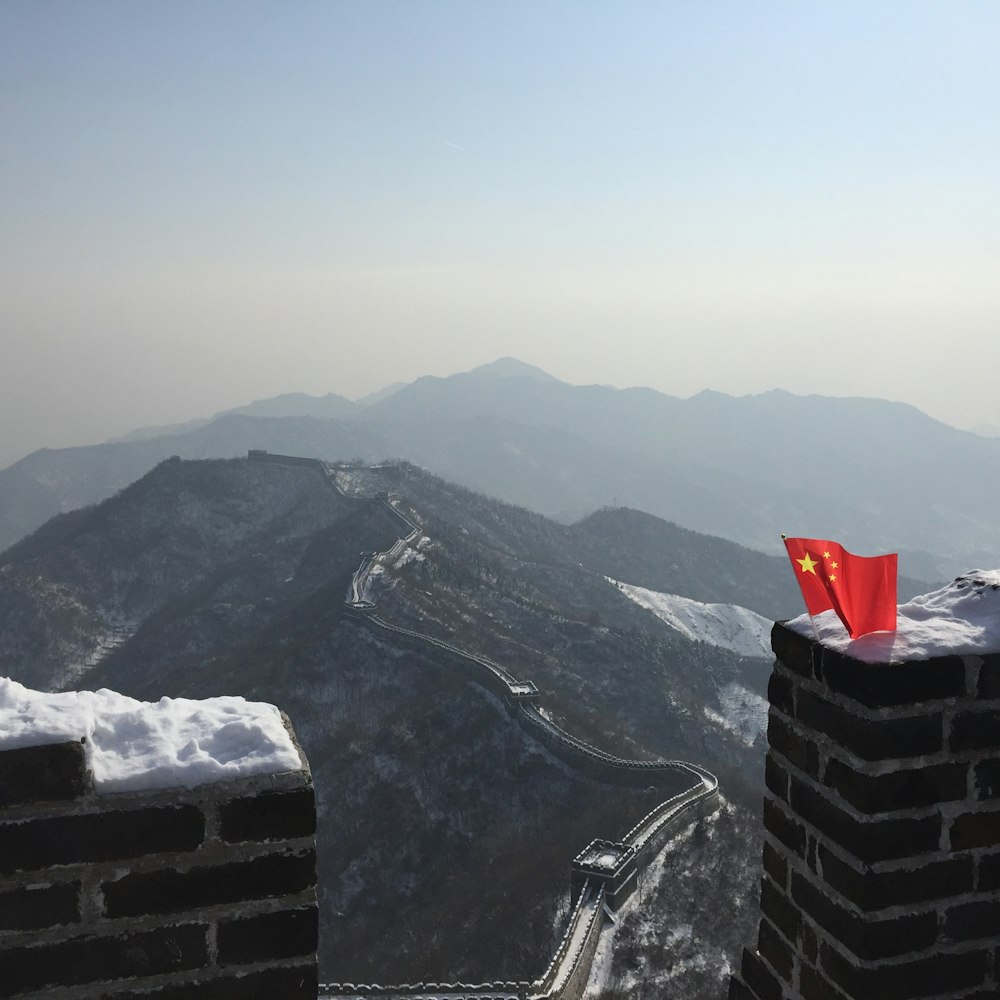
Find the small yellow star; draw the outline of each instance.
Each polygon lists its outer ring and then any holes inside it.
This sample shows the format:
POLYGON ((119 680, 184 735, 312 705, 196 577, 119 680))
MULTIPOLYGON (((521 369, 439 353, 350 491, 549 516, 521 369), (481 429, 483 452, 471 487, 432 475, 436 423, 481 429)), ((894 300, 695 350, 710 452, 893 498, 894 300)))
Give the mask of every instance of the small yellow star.
POLYGON ((831 563, 831 568, 833 569, 837 569, 839 564, 835 561, 834 561, 832 562, 831 563))
POLYGON ((829 575, 829 579, 831 582, 835 582, 837 578, 836 574, 829 575))
POLYGON ((823 553, 823 558, 827 559, 831 559, 831 554, 828 550, 823 553))
POLYGON ((796 559, 795 561, 799 562, 803 572, 808 573, 813 573, 815 576, 815 567, 818 563, 812 559, 807 551, 805 558, 801 559, 796 559))

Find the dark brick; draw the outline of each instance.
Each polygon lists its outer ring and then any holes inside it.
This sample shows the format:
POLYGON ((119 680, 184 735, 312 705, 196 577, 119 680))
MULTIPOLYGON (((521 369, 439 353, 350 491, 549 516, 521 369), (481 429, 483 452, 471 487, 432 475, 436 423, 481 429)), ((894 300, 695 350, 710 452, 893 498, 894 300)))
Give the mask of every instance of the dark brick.
POLYGON ((1000 844, 1000 812, 984 812, 957 816, 951 821, 950 836, 951 849, 957 851, 1000 844))
POLYGON ((982 658, 983 662, 980 668, 978 686, 978 696, 983 699, 991 699, 1000 698, 1000 655, 994 654, 988 654, 982 658))
POLYGON ((121 860, 168 851, 190 851, 200 846, 204 838, 204 816, 194 805, 108 812, 92 815, 56 817, 15 823, 0 823, 0 872, 9 873, 20 870, 36 870, 53 865, 121 860))
POLYGON ((290 839, 314 835, 316 830, 316 814, 313 788, 309 787, 291 791, 263 793, 252 797, 236 799, 224 804, 220 809, 220 837, 227 842, 266 841, 290 839))
POLYGON ((819 753, 815 744, 797 733, 788 725, 787 721, 774 710, 769 713, 768 728, 768 745, 792 764, 813 777, 817 777, 819 772, 819 753))
POLYGON ((124 992, 102 993, 101 1000, 316 1000, 318 989, 316 965, 305 964, 290 968, 272 969, 245 975, 206 979, 193 983, 173 986, 150 992, 136 992, 129 990, 124 992))
POLYGON ((277 912, 239 920, 219 922, 217 935, 219 962, 223 965, 241 964, 281 959, 314 954, 317 948, 318 922, 317 908, 313 906, 277 912))
POLYGON ((68 742, 0 751, 0 807, 49 801, 73 800, 82 796, 86 788, 87 780, 84 747, 80 741, 68 742))
POLYGON ((790 671, 806 678, 813 678, 817 676, 814 666, 814 645, 813 641, 788 628, 784 622, 776 622, 771 631, 771 647, 778 661, 790 671))
POLYGON ((897 905, 909 905, 958 895, 972 891, 974 882, 974 860, 970 857, 955 858, 925 862, 915 871, 901 871, 878 873, 868 871, 860 872, 820 845, 819 854, 823 880, 833 889, 860 909, 867 912, 897 905))
POLYGON ((821 968, 834 983, 840 985, 849 996, 874 1000, 908 1000, 942 993, 952 994, 960 990, 980 987, 991 969, 991 955, 983 950, 959 954, 938 954, 925 959, 866 968, 860 968, 851 963, 830 946, 821 944, 821 968))
POLYGON ((966 693, 966 673, 964 661, 958 656, 940 657, 928 660, 893 664, 864 663, 825 647, 822 652, 821 669, 823 678, 830 690, 851 698, 870 708, 915 705, 928 701, 960 697, 966 693))
POLYGON ((758 937, 758 954, 762 956, 781 979, 791 985, 794 962, 793 951, 787 942, 767 919, 762 919, 759 924, 758 937))
POLYGON ((943 748, 942 717, 933 713, 897 719, 869 720, 855 715, 838 706, 807 691, 799 690, 797 698, 797 717, 803 724, 827 735, 865 760, 903 759, 939 752, 943 748))
POLYGON ((996 749, 1000 748, 1000 710, 984 710, 961 713, 953 719, 948 742, 949 748, 953 751, 996 749))
POLYGON ((766 798, 763 807, 763 824, 766 830, 787 847, 793 853, 800 857, 804 857, 806 842, 806 836, 804 828, 801 824, 787 816, 784 811, 771 800, 766 798))
POLYGON ((936 850, 939 844, 941 821, 938 815, 915 819, 890 819, 859 821, 848 815, 815 789, 793 778, 791 784, 791 806, 794 813, 813 825, 832 840, 864 863, 870 863, 922 854, 936 850))
POLYGON ((964 800, 967 793, 967 765, 950 763, 896 771, 890 774, 876 776, 864 775, 838 760, 830 758, 824 773, 824 783, 837 790, 840 795, 860 811, 870 814, 931 806, 942 802, 964 800))
POLYGON ((142 932, 86 937, 56 944, 37 945, 0 951, 0 982, 9 994, 51 986, 81 984, 200 968, 207 964, 206 926, 190 924, 142 932))
POLYGON ((798 873, 794 873, 792 880, 792 898, 804 912, 861 960, 870 961, 906 954, 934 946, 937 938, 937 915, 934 911, 879 920, 862 916, 836 903, 822 890, 798 873))
POLYGON ((757 955, 744 948, 741 970, 743 979, 759 1000, 782 1000, 784 994, 781 983, 765 965, 757 955))
POLYGON ((761 913, 770 920, 793 945, 797 941, 801 924, 801 917, 799 911, 785 895, 766 878, 761 880, 760 905, 761 913))
POLYGON ((995 758, 977 763, 974 770, 974 776, 977 798, 981 801, 1000 797, 1000 759, 995 758))
POLYGON ((800 951, 803 957, 810 963, 815 964, 818 959, 818 942, 816 934, 814 930, 810 924, 803 922, 802 927, 800 951))
POLYGON ((28 887, 0 893, 0 930, 36 930, 58 925, 79 922, 79 882, 37 888, 28 887))
POLYGON ((315 886, 315 855, 312 851, 301 855, 271 855, 251 861, 195 868, 185 872, 166 870, 125 875, 122 879, 102 884, 108 917, 136 916, 144 914, 173 913, 206 906, 288 895, 315 886))
POLYGON ((788 774, 773 755, 768 754, 765 763, 765 785, 778 797, 786 801, 788 797, 788 774))
POLYGON ((788 866, 786 859, 766 840, 763 847, 763 867, 774 883, 781 888, 787 888, 788 866))
POLYGON ((984 938, 996 939, 1000 934, 1000 901, 977 901, 954 906, 945 912, 945 935, 953 941, 963 941, 984 938))
POLYGON ((800 987, 801 995, 812 1000, 847 1000, 844 994, 832 984, 816 969, 808 965, 803 964, 800 969, 800 987))
POLYGON ((794 685, 790 679, 775 671, 769 677, 768 690, 768 699, 770 704, 788 716, 794 716, 794 685))
MULTIPOLYGON (((1000 854, 983 855, 979 861, 979 870, 976 888, 981 891, 992 891, 1000 889, 1000 854)), ((1000 964, 997 969, 1000 971, 1000 964)))

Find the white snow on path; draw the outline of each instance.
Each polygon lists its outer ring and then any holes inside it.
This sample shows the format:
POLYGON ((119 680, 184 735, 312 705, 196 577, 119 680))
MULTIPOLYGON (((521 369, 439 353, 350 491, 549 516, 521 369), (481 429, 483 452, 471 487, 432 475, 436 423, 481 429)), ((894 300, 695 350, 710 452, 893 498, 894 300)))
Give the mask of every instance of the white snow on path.
POLYGON ((669 626, 690 639, 707 643, 727 649, 744 656, 771 658, 770 637, 772 622, 743 607, 726 604, 707 604, 676 595, 658 592, 606 578, 632 600, 651 611, 669 626))
POLYGON ((971 570, 943 588, 915 598, 897 608, 897 630, 893 632, 876 632, 851 640, 835 611, 831 610, 815 617, 815 631, 808 615, 803 615, 787 623, 789 628, 809 638, 815 638, 817 633, 822 644, 862 661, 883 662, 922 660, 940 656, 994 653, 1000 652, 1000 570, 971 570))
POLYGON ((36 692, 8 678, 0 676, 0 750, 85 739, 85 753, 97 793, 194 786, 253 775, 274 774, 302 769, 302 761, 275 705, 250 702, 241 697, 219 697, 203 700, 163 698, 154 703, 139 701, 109 690, 54 693, 36 692))

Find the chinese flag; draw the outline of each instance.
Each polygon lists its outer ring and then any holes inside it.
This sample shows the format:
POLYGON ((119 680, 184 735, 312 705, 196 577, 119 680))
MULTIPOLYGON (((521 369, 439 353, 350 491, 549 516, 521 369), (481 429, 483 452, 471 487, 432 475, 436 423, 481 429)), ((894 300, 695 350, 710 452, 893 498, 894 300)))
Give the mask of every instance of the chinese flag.
POLYGON ((825 540, 801 538, 785 538, 785 544, 809 613, 815 615, 830 609, 835 610, 852 639, 874 631, 896 631, 897 553, 868 557, 853 555, 837 543, 825 540))

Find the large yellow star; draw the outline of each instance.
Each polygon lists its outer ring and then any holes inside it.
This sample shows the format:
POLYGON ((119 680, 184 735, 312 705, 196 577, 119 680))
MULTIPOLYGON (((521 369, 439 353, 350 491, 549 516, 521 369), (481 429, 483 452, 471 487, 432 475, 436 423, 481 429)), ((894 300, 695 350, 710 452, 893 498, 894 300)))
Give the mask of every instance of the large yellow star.
POLYGON ((816 576, 815 567, 818 563, 810 557, 809 553, 807 551, 805 558, 801 559, 796 559, 795 561, 799 562, 803 572, 808 573, 812 573, 816 576))

